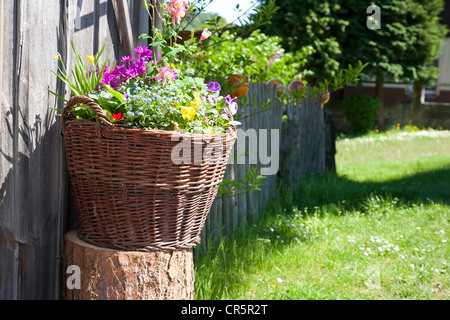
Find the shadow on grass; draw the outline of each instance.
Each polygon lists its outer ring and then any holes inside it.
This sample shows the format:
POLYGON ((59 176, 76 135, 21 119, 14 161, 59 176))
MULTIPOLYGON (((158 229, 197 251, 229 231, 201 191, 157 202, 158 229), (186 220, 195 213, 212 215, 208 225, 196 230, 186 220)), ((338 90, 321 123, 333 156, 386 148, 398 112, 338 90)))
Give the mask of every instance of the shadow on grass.
POLYGON ((334 203, 347 203, 349 209, 357 207, 367 199, 368 195, 377 195, 382 196, 389 195, 393 197, 398 198, 401 203, 423 203, 438 202, 446 204, 450 204, 450 166, 441 169, 428 171, 419 172, 413 175, 399 179, 379 182, 362 182, 351 180, 346 177, 328 173, 319 175, 304 177, 294 195, 294 204, 300 208, 307 207, 321 206, 334 203))
POLYGON ((343 214, 356 210, 364 212, 368 199, 375 196, 384 199, 396 199, 396 205, 403 206, 408 206, 415 204, 443 203, 450 206, 450 166, 437 170, 419 172, 411 176, 383 182, 359 182, 331 173, 319 174, 303 177, 295 191, 286 190, 290 188, 279 189, 275 198, 269 202, 265 214, 248 222, 246 229, 242 232, 222 240, 221 244, 209 246, 206 253, 196 255, 196 271, 199 276, 196 280, 197 295, 199 299, 223 299, 223 295, 238 290, 242 290, 242 286, 245 282, 245 274, 258 271, 266 267, 266 258, 274 252, 281 250, 293 241, 308 241, 308 235, 302 226, 292 222, 291 217, 299 210, 313 214, 318 209, 326 207, 332 208, 327 213, 343 214))

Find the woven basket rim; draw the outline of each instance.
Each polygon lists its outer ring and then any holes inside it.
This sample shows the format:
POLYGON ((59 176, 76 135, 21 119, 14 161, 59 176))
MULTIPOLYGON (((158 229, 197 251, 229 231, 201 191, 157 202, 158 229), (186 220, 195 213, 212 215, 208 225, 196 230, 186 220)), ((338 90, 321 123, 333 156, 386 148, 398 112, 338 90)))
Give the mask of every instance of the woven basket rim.
MULTIPOLYGON (((155 134, 171 136, 174 135, 180 136, 201 137, 199 136, 208 137, 224 137, 231 133, 234 137, 237 133, 237 130, 235 126, 226 127, 233 131, 219 134, 189 133, 191 132, 170 130, 154 129, 140 128, 129 126, 114 124, 110 125, 100 125, 102 130, 109 130, 126 131, 132 133, 155 134)), ((91 121, 79 119, 67 118, 63 121, 70 124, 70 122, 75 123, 83 124, 91 126, 96 126, 97 121, 91 121)))

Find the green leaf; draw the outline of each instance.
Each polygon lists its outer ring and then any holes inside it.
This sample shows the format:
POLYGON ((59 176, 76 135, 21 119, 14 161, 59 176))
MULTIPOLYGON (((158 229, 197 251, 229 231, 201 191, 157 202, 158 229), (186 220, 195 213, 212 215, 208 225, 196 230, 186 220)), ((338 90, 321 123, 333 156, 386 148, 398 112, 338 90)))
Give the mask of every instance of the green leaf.
POLYGON ((123 94, 115 90, 109 85, 105 85, 105 88, 115 97, 121 102, 122 102, 125 97, 123 94))

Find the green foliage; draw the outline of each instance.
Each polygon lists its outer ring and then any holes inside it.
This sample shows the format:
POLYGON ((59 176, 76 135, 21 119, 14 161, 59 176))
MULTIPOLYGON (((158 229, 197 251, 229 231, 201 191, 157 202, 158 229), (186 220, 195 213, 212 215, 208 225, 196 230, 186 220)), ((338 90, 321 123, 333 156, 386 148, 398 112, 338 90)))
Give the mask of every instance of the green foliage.
MULTIPOLYGON (((277 0, 276 3, 280 8, 273 16, 270 24, 266 25, 262 30, 267 34, 279 36, 283 38, 282 44, 285 49, 291 52, 295 52, 303 47, 308 46, 313 47, 315 51, 308 64, 308 69, 314 72, 309 77, 309 82, 313 83, 320 79, 330 78, 336 75, 341 67, 338 59, 342 52, 341 42, 339 36, 342 36, 350 23, 340 14, 342 9, 341 4, 339 0, 328 0, 318 2, 314 0, 277 0)), ((261 0, 262 5, 266 3, 266 0, 261 0)))
POLYGON ((378 107, 379 103, 378 99, 372 97, 366 94, 360 94, 348 97, 344 100, 342 104, 343 112, 347 119, 351 122, 353 129, 355 133, 366 133, 373 129, 376 120, 378 115, 378 107))
POLYGON ((302 69, 307 61, 307 57, 312 51, 312 47, 306 47, 294 53, 287 52, 282 48, 281 43, 282 39, 279 37, 271 37, 264 34, 257 30, 253 31, 247 38, 240 37, 236 38, 232 32, 228 30, 220 35, 214 43, 210 43, 205 49, 197 54, 195 58, 189 64, 185 64, 188 73, 194 73, 199 75, 216 79, 222 79, 231 74, 242 74, 250 80, 257 82, 264 82, 273 78, 280 78, 285 84, 296 78, 301 78, 302 69))
MULTIPOLYGON (((334 76, 342 65, 354 64, 359 60, 368 63, 363 75, 371 78, 399 80, 419 80, 429 84, 437 77, 437 69, 431 65, 437 57, 447 30, 440 22, 440 15, 444 4, 444 0, 380 0, 373 3, 381 8, 381 28, 373 30, 367 28, 367 8, 371 3, 358 0, 325 0, 318 3, 314 0, 276 0, 276 4, 281 8, 274 16, 271 24, 264 27, 263 32, 283 37, 283 47, 292 52, 301 46, 311 45, 317 51, 309 60, 308 66, 314 73, 311 80, 322 79, 334 76)), ((263 5, 267 0, 260 0, 263 5)))
POLYGON ((242 179, 238 179, 230 180, 224 179, 218 190, 217 197, 224 197, 237 196, 248 193, 254 191, 260 191, 260 188, 263 182, 262 182, 266 177, 261 175, 259 170, 255 167, 246 169, 246 174, 242 179))
POLYGON ((444 9, 444 0, 416 0, 410 1, 409 12, 409 22, 408 27, 409 39, 412 39, 410 45, 402 58, 406 60, 403 77, 407 80, 411 80, 420 82, 426 85, 434 85, 436 79, 439 77, 438 70, 433 64, 438 57, 444 42, 443 40, 449 31, 446 26, 441 24, 440 14, 444 9))
POLYGON ((437 70, 429 65, 438 57, 440 48, 446 33, 445 27, 440 24, 439 15, 443 8, 443 0, 430 1, 410 0, 405 1, 399 0, 380 1, 376 3, 381 9, 381 28, 376 30, 370 30, 365 25, 366 16, 359 14, 368 4, 355 0, 345 2, 347 11, 352 28, 348 29, 342 43, 344 60, 349 64, 355 56, 369 63, 365 71, 365 75, 379 79, 408 80, 416 80, 429 81, 435 79, 437 75, 437 70))
MULTIPOLYGON (((88 56, 86 58, 82 58, 80 54, 76 50, 73 41, 71 43, 75 61, 75 67, 68 72, 61 58, 60 54, 57 54, 54 58, 54 60, 59 60, 60 66, 56 72, 52 70, 50 71, 65 84, 70 91, 71 89, 72 96, 76 96, 80 95, 89 96, 90 92, 99 87, 101 81, 106 67, 109 63, 109 59, 106 59, 103 64, 100 63, 100 59, 105 47, 105 44, 102 48, 99 53, 92 57, 88 56)), ((59 95, 48 88, 47 89, 48 91, 65 102, 68 100, 59 95)))

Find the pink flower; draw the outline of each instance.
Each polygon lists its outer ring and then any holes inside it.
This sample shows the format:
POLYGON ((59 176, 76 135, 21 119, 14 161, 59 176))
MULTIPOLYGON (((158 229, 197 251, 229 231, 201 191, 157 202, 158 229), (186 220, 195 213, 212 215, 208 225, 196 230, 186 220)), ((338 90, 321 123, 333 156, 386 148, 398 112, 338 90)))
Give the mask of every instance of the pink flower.
POLYGON ((189 5, 187 2, 180 0, 171 0, 168 9, 168 11, 172 13, 173 15, 173 24, 175 25, 176 23, 180 24, 181 22, 181 18, 185 16, 188 12, 189 14, 189 9, 185 8, 189 5))
POLYGON ((211 32, 207 30, 209 29, 205 28, 202 33, 199 41, 200 43, 204 40, 210 37, 211 36, 211 32))
POLYGON ((156 80, 162 79, 163 86, 165 86, 167 82, 167 79, 174 81, 176 77, 176 74, 174 69, 172 69, 167 65, 160 69, 159 70, 158 68, 159 72, 155 77, 156 80))

